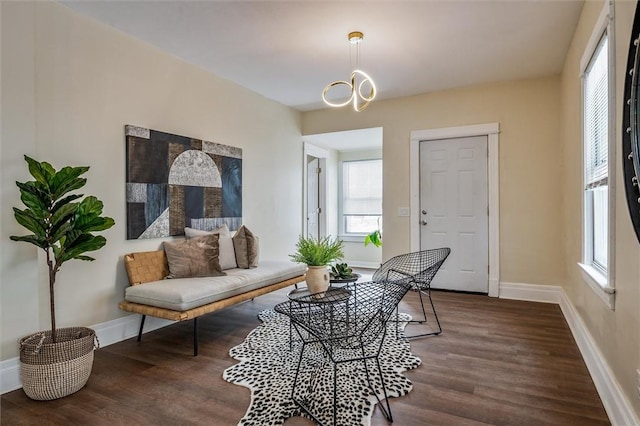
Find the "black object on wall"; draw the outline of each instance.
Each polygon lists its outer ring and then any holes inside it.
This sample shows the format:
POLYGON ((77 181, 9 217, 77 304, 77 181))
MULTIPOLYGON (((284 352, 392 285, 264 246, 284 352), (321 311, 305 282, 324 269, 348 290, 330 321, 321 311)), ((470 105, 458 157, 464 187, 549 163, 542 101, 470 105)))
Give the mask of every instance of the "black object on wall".
POLYGON ((636 3, 636 9, 629 47, 625 81, 622 129, 622 160, 626 195, 628 207, 637 238, 640 242, 640 192, 639 188, 640 170, 640 43, 640 9, 636 3))

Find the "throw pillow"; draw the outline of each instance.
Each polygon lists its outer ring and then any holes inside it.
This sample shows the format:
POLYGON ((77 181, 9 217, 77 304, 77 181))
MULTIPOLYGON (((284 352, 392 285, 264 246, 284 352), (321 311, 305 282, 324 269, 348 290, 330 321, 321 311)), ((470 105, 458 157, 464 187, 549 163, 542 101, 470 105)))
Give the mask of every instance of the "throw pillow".
POLYGON ((226 223, 214 230, 207 231, 188 227, 184 227, 185 237, 190 238, 207 235, 213 233, 218 233, 222 236, 230 236, 230 232, 228 227, 226 223))
POLYGON ((235 251, 236 261, 239 268, 254 268, 258 266, 258 246, 257 237, 246 227, 243 224, 237 231, 233 237, 233 243, 235 251))
POLYGON ((237 268, 234 246, 228 226, 225 224, 213 231, 207 231, 186 227, 185 228, 185 235, 187 239, 202 236, 209 235, 216 233, 220 235, 218 243, 219 247, 219 263, 223 271, 224 270, 237 268))
POLYGON ((170 273, 167 278, 186 278, 195 277, 218 276, 226 275, 222 270, 218 259, 219 253, 218 234, 210 234, 210 235, 172 242, 164 242, 163 246, 166 254, 170 273))

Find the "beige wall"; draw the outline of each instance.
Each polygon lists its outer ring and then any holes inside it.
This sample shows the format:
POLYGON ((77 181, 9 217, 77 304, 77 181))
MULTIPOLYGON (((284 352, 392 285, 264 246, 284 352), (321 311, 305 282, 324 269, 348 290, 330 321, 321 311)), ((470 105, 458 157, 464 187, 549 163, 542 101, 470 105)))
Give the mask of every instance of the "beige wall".
POLYGON ((628 48, 634 12, 635 2, 617 1, 615 5, 616 27, 616 148, 619 157, 615 160, 616 173, 615 234, 615 281, 616 293, 615 312, 609 309, 582 280, 577 264, 581 260, 582 246, 582 165, 580 60, 603 6, 603 2, 586 2, 567 57, 562 75, 562 104, 563 124, 562 128, 563 200, 564 255, 566 259, 565 290, 591 333, 636 412, 640 416, 640 405, 636 390, 636 370, 640 365, 639 305, 640 299, 640 247, 633 231, 627 208, 622 176, 621 137, 622 108, 624 100, 624 81, 628 48))
POLYGON ((95 254, 96 262, 73 261, 64 265, 58 276, 57 303, 59 326, 97 324, 124 315, 116 308, 127 284, 121 257, 127 252, 158 249, 161 239, 126 241, 124 124, 133 124, 178 134, 192 136, 243 148, 243 220, 261 239, 263 257, 286 258, 301 231, 302 177, 302 150, 299 113, 161 52, 139 41, 74 13, 59 4, 51 2, 1 2, 2 14, 2 222, 0 240, 2 251, 2 314, 0 359, 17 356, 17 338, 49 326, 48 301, 44 274, 35 249, 23 243, 7 242, 9 235, 25 233, 13 220, 10 207, 19 205, 19 196, 14 181, 28 179, 22 155, 28 154, 50 162, 58 168, 65 165, 90 165, 85 193, 98 196, 105 203, 105 214, 115 219, 116 226, 103 234, 108 240, 106 247, 95 254))
POLYGON ((535 284, 561 285, 563 278, 562 235, 560 215, 561 187, 557 185, 561 172, 561 162, 557 152, 560 142, 560 77, 548 77, 532 80, 507 82, 452 90, 397 99, 373 102, 363 113, 355 113, 346 108, 307 112, 302 115, 302 134, 313 134, 379 126, 383 127, 384 209, 384 234, 383 259, 410 250, 410 218, 397 216, 398 207, 410 206, 409 141, 410 131, 496 122, 500 122, 500 243, 501 281, 535 284))

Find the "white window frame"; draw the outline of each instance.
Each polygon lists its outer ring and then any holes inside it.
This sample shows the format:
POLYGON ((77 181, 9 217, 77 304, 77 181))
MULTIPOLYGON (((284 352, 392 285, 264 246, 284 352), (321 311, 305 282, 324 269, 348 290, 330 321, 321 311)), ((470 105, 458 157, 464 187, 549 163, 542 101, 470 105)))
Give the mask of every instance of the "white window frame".
MULTIPOLYGON (((344 168, 344 163, 355 162, 375 161, 378 160, 382 161, 382 158, 378 157, 364 157, 361 158, 339 161, 338 168, 339 172, 338 181, 338 198, 339 196, 338 205, 338 222, 339 238, 344 241, 355 242, 362 242, 368 233, 346 233, 345 224, 343 206, 344 199, 343 194, 343 184, 344 180, 343 176, 344 168)), ((380 227, 382 227, 382 220, 383 214, 381 213, 381 220, 380 227)))
POLYGON ((583 54, 580 66, 580 75, 582 82, 582 111, 581 118, 583 135, 582 140, 582 162, 583 178, 581 187, 583 212, 582 235, 582 261, 577 264, 583 280, 612 311, 615 307, 615 168, 616 162, 615 151, 615 134, 616 124, 615 111, 616 107, 615 86, 615 40, 614 17, 614 4, 613 0, 606 1, 583 54), (592 265, 593 255, 593 228, 586 225, 592 223, 591 197, 587 196, 585 189, 585 160, 586 156, 584 126, 584 81, 585 73, 602 38, 606 34, 608 41, 608 151, 608 241, 607 269, 606 274, 592 265))

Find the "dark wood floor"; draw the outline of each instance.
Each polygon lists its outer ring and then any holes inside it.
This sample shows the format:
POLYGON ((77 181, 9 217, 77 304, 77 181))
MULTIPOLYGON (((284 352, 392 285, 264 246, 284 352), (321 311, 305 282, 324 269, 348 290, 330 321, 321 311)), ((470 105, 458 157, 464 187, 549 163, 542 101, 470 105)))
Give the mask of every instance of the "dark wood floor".
MULTIPOLYGON (((412 351, 424 361, 420 368, 406 373, 415 385, 410 395, 391 401, 395 425, 472 425, 477 424, 514 425, 593 425, 610 424, 585 365, 558 306, 547 304, 494 299, 484 296, 434 291, 434 298, 444 330, 443 335, 412 341, 412 351)), ((200 356, 192 357, 191 323, 178 324, 146 334, 141 345, 132 339, 97 350, 92 376, 84 389, 64 399, 46 402, 33 402, 20 390, 3 395, 0 401, 1 425, 186 425, 190 424, 235 425, 244 414, 250 400, 249 389, 224 382, 221 372, 236 362, 228 356, 228 350, 239 343, 258 323, 257 312, 287 298, 285 289, 210 315, 200 320, 200 356)), ((417 315, 418 299, 416 293, 409 293, 400 310, 417 315)), ((388 424, 377 408, 372 419, 375 426, 388 424)), ((286 426, 312 424, 307 419, 294 418, 287 421, 286 426)))

